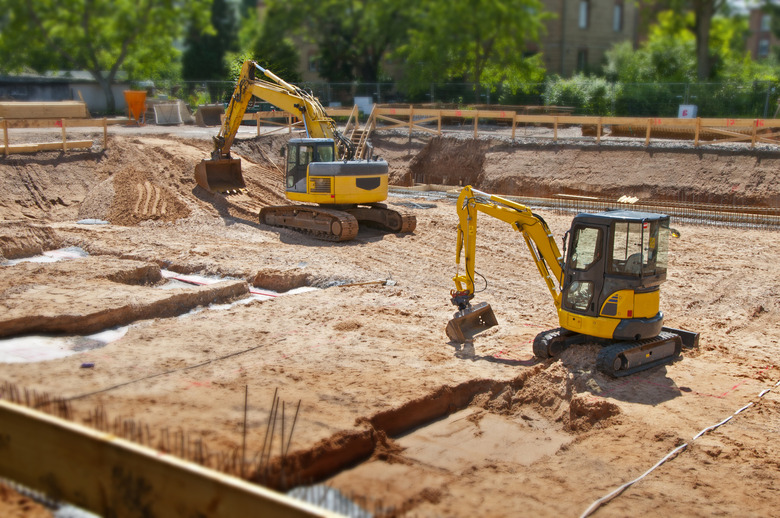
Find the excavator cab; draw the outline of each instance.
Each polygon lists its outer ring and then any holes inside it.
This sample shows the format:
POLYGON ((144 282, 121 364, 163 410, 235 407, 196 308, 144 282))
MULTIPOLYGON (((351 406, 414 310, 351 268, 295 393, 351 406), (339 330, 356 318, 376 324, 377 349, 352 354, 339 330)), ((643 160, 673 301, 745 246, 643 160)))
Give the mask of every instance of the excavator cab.
POLYGON ((316 139, 304 138, 302 139, 291 139, 288 143, 287 149, 286 188, 287 192, 305 193, 307 189, 307 176, 310 163, 335 162, 335 146, 333 140, 324 138, 316 139))
POLYGON ((669 231, 669 217, 665 215, 630 211, 611 211, 597 214, 579 214, 573 219, 569 235, 569 247, 564 267, 561 304, 559 318, 562 328, 596 337, 623 340, 637 340, 657 336, 662 329, 663 315, 659 310, 659 286, 666 280, 669 231))

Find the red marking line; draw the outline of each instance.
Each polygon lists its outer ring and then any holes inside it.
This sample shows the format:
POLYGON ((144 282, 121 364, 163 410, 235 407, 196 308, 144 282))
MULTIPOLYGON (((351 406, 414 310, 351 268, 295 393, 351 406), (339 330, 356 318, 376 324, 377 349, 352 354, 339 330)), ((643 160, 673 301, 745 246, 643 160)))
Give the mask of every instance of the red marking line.
MULTIPOLYGON (((617 391, 629 385, 636 383, 641 383, 678 392, 685 394, 679 387, 666 385, 654 382, 646 378, 630 377, 626 381, 616 386, 610 390, 594 396, 604 398, 617 391)), ((720 394, 708 394, 703 392, 691 391, 689 394, 702 397, 706 397, 718 399, 725 399, 731 393, 746 383, 748 380, 746 380, 738 383, 729 389, 720 394)), ((759 370, 755 373, 756 378, 749 378, 750 381, 759 381, 756 376, 776 366, 768 366, 759 370)))

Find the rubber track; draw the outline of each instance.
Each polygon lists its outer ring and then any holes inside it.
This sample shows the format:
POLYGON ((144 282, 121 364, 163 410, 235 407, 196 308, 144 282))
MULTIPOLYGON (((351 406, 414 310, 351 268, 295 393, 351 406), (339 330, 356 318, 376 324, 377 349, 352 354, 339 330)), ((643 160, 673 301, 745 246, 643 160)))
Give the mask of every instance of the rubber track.
POLYGON ((658 366, 671 363, 679 359, 682 348, 682 341, 680 337, 673 333, 663 332, 655 337, 634 342, 622 342, 604 347, 598 354, 596 365, 598 370, 603 373, 613 377, 620 377, 629 375, 658 366), (615 371, 613 367, 615 361, 619 355, 628 351, 656 343, 662 343, 670 340, 676 340, 674 353, 673 355, 660 358, 651 362, 641 364, 632 368, 615 371))
POLYGON ((354 217, 347 213, 342 211, 313 206, 303 205, 293 205, 289 206, 278 206, 264 207, 261 211, 259 217, 261 223, 266 224, 263 218, 263 214, 273 212, 278 214, 307 212, 318 216, 325 215, 331 220, 331 229, 333 220, 339 221, 342 229, 341 233, 337 235, 330 232, 326 232, 316 231, 292 225, 270 225, 279 228, 288 228, 303 234, 309 235, 318 239, 337 242, 350 240, 356 237, 359 229, 357 221, 354 217))

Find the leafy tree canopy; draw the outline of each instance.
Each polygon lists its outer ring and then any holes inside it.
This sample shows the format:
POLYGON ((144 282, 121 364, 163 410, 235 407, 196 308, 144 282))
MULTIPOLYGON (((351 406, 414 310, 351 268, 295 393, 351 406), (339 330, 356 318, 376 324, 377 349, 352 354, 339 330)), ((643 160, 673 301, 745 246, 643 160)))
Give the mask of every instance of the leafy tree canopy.
POLYGON ((289 82, 297 83, 302 80, 299 70, 300 66, 300 52, 290 36, 290 32, 287 28, 288 24, 283 17, 289 14, 281 4, 273 3, 267 6, 261 23, 257 24, 255 14, 255 21, 251 26, 255 29, 248 47, 253 58, 262 66, 272 71, 278 76, 289 82))
POLYGON ((538 81, 543 73, 543 65, 539 56, 528 56, 528 43, 537 42, 544 29, 544 21, 553 15, 544 11, 540 0, 465 0, 460 2, 438 1, 421 2, 414 10, 414 24, 410 29, 408 42, 399 48, 398 55, 405 60, 406 66, 402 83, 410 93, 425 91, 430 83, 458 79, 475 83, 478 90, 480 84, 494 85, 503 82, 515 87, 524 82, 538 81))
MULTIPOLYGON (((305 41, 316 45, 317 53, 314 57, 319 70, 319 75, 328 81, 339 82, 358 80, 369 82, 379 81, 385 73, 382 64, 389 51, 397 46, 406 36, 406 30, 410 23, 411 7, 417 4, 411 0, 322 0, 314 2, 310 0, 269 0, 267 4, 269 12, 273 11, 278 15, 275 30, 288 34, 295 33, 305 41)), ((277 36, 275 41, 283 41, 277 36)))
MULTIPOLYGON (((695 82, 699 74, 695 55, 696 41, 695 36, 688 29, 693 22, 694 14, 690 12, 683 14, 670 10, 659 13, 657 23, 650 27, 648 40, 636 51, 628 41, 614 45, 606 54, 605 76, 611 80, 626 83, 648 83, 655 82, 684 83, 695 82)), ((744 47, 744 42, 748 32, 747 21, 742 17, 717 17, 712 20, 711 33, 709 37, 710 46, 712 78, 718 80, 739 80, 770 79, 773 74, 770 64, 758 64, 753 62, 744 47)))
POLYGON ((210 18, 212 30, 204 31, 202 25, 202 13, 192 11, 190 24, 185 44, 185 49, 182 58, 182 77, 186 80, 224 80, 229 72, 224 59, 227 52, 238 51, 239 31, 239 15, 238 4, 233 0, 213 0, 210 11, 210 18))
POLYGON ((0 18, 0 72, 67 70, 87 70, 105 91, 109 111, 115 111, 115 101, 110 87, 120 70, 126 72, 130 78, 164 77, 174 75, 174 60, 178 53, 173 42, 182 35, 182 29, 195 12, 199 27, 207 27, 211 0, 6 0, 0 18))

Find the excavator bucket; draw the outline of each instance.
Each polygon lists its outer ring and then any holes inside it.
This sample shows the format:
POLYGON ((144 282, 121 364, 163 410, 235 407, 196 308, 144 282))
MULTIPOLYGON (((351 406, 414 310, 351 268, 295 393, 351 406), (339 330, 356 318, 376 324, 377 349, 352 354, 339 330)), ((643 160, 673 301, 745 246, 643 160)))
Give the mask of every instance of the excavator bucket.
POLYGON ((246 186, 241 171, 241 163, 240 159, 222 159, 218 160, 210 159, 200 161, 195 168, 195 178, 198 185, 207 191, 224 194, 234 194, 246 191, 246 186))
POLYGON ((489 304, 483 302, 460 311, 456 312, 454 318, 449 321, 446 327, 446 333, 449 338, 455 342, 462 343, 473 338, 477 334, 498 324, 494 313, 489 304))

